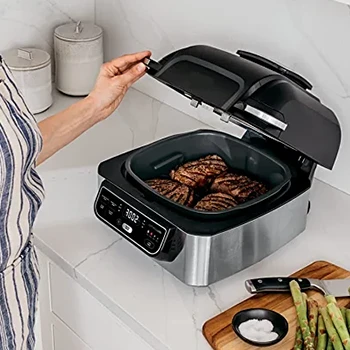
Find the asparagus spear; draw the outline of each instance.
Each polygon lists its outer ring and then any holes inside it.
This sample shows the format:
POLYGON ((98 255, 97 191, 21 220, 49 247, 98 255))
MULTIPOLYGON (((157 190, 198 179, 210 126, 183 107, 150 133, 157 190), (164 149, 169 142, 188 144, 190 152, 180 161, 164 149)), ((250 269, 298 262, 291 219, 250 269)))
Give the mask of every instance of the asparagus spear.
POLYGON ((322 307, 319 311, 321 314, 323 318, 328 335, 330 340, 331 340, 334 350, 343 350, 343 346, 338 334, 335 328, 334 327, 331 317, 329 315, 326 307, 322 307))
POLYGON ((346 324, 346 308, 345 307, 341 307, 340 309, 343 319, 345 322, 346 324))
POLYGON ((350 329, 350 310, 348 309, 346 309, 346 318, 348 329, 349 331, 350 329))
POLYGON ((303 342, 301 330, 300 326, 298 325, 297 327, 295 341, 293 350, 302 350, 303 348, 303 342))
POLYGON ((327 302, 327 304, 332 303, 337 304, 337 302, 336 298, 332 295, 329 295, 325 296, 325 298, 327 302))
MULTIPOLYGON (((296 335, 295 339, 294 350, 302 350, 303 348, 303 341, 301 329, 299 323, 298 324, 296 331, 296 335)), ((307 294, 302 292, 303 302, 306 308, 307 306, 306 302, 307 298, 307 294)))
POLYGON ((307 317, 306 306, 304 299, 301 292, 299 284, 294 280, 290 282, 290 288, 293 299, 296 309, 298 319, 304 343, 304 350, 315 350, 311 335, 307 317))
POLYGON ((327 345, 326 350, 333 350, 334 349, 332 343, 330 339, 328 339, 328 341, 327 345))
POLYGON ((328 336, 327 335, 327 330, 326 332, 324 321, 321 315, 319 315, 318 318, 318 337, 317 350, 326 350, 327 340, 328 336))
POLYGON ((302 295, 304 302, 306 303, 308 298, 307 294, 303 292, 302 295))
POLYGON ((307 300, 307 308, 309 324, 312 340, 315 344, 315 339, 317 330, 318 312, 318 304, 316 300, 309 298, 307 300))
POLYGON ((331 303, 327 305, 328 312, 337 331, 341 339, 345 349, 350 350, 350 336, 347 327, 340 310, 335 303, 331 303))

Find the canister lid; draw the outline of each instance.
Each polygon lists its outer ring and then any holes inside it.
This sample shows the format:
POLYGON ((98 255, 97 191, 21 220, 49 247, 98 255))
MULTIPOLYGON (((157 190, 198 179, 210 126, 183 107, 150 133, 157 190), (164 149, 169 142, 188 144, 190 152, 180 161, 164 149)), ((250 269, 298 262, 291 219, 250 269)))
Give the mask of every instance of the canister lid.
POLYGON ((62 40, 69 41, 80 42, 96 40, 102 36, 103 32, 102 28, 92 23, 83 22, 79 22, 75 23, 70 23, 62 25, 56 28, 54 33, 55 37, 56 37, 62 40))
POLYGON ((7 64, 11 70, 23 71, 28 70, 35 70, 47 66, 51 61, 51 57, 49 53, 43 50, 34 48, 20 48, 16 49, 12 49, 7 51, 3 53, 3 57, 7 64))

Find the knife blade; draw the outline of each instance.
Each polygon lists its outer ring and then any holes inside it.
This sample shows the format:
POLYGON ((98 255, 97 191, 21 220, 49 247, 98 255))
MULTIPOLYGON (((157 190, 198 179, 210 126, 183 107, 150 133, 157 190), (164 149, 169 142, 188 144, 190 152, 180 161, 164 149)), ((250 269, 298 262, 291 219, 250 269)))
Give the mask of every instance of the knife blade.
POLYGON ((267 277, 269 278, 261 278, 246 280, 245 283, 246 289, 252 294, 262 293, 269 292, 290 292, 289 284, 292 280, 296 280, 300 286, 301 290, 304 291, 310 290, 312 289, 317 290, 325 295, 332 295, 336 297, 350 297, 350 279, 319 280, 316 279, 302 278, 274 277, 275 278, 267 277))

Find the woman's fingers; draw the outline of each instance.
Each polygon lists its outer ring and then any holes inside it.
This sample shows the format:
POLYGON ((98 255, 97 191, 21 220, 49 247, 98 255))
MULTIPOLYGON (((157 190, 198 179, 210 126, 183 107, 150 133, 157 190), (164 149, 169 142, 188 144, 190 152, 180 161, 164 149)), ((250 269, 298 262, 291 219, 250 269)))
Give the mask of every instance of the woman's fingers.
POLYGON ((124 56, 104 64, 102 67, 94 88, 89 95, 90 98, 97 107, 96 115, 98 114, 100 120, 104 119, 113 113, 123 98, 128 88, 145 74, 147 69, 146 65, 142 61, 151 55, 150 50, 124 56))
POLYGON ((142 63, 138 63, 121 75, 115 77, 115 78, 122 86, 126 86, 128 88, 135 82, 144 75, 144 74, 146 70, 146 66, 142 63))
POLYGON ((142 51, 144 52, 140 52, 132 54, 125 55, 115 59, 110 62, 109 61, 110 70, 111 68, 113 74, 115 75, 124 73, 131 66, 138 62, 143 61, 146 57, 150 57, 152 52, 148 51, 142 51))

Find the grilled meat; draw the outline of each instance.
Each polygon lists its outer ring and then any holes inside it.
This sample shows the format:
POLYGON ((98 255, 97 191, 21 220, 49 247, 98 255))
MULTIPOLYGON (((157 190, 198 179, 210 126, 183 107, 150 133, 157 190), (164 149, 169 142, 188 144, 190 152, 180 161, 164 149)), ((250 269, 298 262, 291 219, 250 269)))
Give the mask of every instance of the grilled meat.
POLYGON ((231 195, 224 193, 213 193, 206 196, 202 199, 196 204, 195 209, 203 211, 210 211, 215 212, 229 209, 234 207, 237 206, 237 202, 235 200, 231 195))
POLYGON ((192 188, 204 187, 210 184, 214 178, 224 172, 228 169, 225 163, 222 158, 216 155, 210 155, 195 161, 188 162, 181 166, 176 170, 172 170, 170 174, 171 179, 175 180, 192 188))
POLYGON ((194 199, 194 194, 193 190, 189 188, 189 187, 178 182, 166 179, 152 179, 154 180, 145 181, 148 185, 160 194, 180 204, 187 206, 192 206, 194 199))
POLYGON ((267 189, 261 182, 255 181, 244 175, 240 175, 228 172, 222 174, 215 179, 211 187, 211 191, 216 192, 226 193, 232 195, 239 204, 243 203, 249 200, 254 199, 266 193, 267 189))
POLYGON ((160 194, 179 204, 191 207, 195 204, 195 195, 202 197, 209 190, 213 193, 208 194, 200 200, 194 207, 195 209, 208 212, 216 212, 226 210, 262 195, 267 192, 267 188, 261 183, 251 179, 247 176, 233 173, 229 171, 227 166, 221 157, 214 155, 207 155, 209 156, 197 160, 186 163, 171 171, 170 175, 171 179, 155 179, 147 181, 148 185, 160 194))

